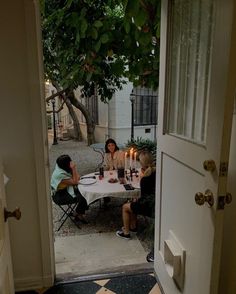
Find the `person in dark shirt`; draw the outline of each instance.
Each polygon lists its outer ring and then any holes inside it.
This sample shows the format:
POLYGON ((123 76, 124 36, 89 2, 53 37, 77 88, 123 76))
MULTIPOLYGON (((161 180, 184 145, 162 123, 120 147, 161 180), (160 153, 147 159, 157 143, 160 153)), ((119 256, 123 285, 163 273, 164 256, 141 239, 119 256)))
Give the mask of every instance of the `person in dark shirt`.
POLYGON ((142 151, 139 155, 139 159, 141 166, 141 181, 140 179, 141 197, 135 201, 135 199, 131 202, 125 203, 122 208, 122 213, 123 225, 122 230, 117 231, 116 234, 119 237, 126 239, 130 239, 130 232, 137 232, 136 224, 137 220, 137 215, 142 215, 150 217, 154 215, 155 205, 155 197, 156 175, 156 171, 152 154, 148 151, 142 151))

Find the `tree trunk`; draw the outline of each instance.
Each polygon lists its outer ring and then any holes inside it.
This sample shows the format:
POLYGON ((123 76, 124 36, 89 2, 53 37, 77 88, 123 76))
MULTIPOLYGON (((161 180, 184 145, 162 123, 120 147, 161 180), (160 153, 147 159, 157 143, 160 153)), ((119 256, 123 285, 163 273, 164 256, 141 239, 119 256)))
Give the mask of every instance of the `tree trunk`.
POLYGON ((70 115, 73 121, 74 131, 74 136, 75 140, 80 141, 82 141, 82 133, 80 127, 79 121, 77 116, 74 110, 69 98, 65 95, 63 93, 60 89, 59 85, 55 82, 54 81, 52 82, 53 86, 58 90, 56 91, 60 94, 57 96, 60 96, 64 101, 68 109, 70 115))
POLYGON ((70 101, 72 105, 73 105, 81 111, 85 118, 87 126, 87 144, 90 145, 94 143, 95 141, 94 133, 95 125, 91 116, 89 112, 84 105, 75 98, 74 91, 69 91, 65 93, 67 97, 70 101))
POLYGON ((75 140, 80 141, 82 141, 82 133, 80 127, 79 121, 77 116, 70 101, 67 97, 66 95, 62 95, 62 97, 64 100, 66 105, 67 105, 69 112, 70 115, 73 121, 74 131, 74 136, 75 140))
MULTIPOLYGON (((95 139, 94 134, 95 125, 93 120, 89 112, 85 106, 80 102, 78 100, 75 96, 73 90, 68 89, 64 91, 60 89, 59 85, 55 82, 53 80, 52 85, 56 88, 59 93, 60 91, 60 96, 62 97, 65 102, 67 106, 73 121, 75 129, 77 133, 78 138, 82 138, 81 130, 77 116, 73 109, 72 105, 79 109, 81 111, 85 118, 87 126, 87 142, 88 146, 94 143, 95 143, 95 139), (64 92, 65 94, 62 93, 64 92)), ((54 94, 53 97, 57 97, 57 94, 54 94)), ((49 100, 52 97, 48 97, 49 100)), ((50 101, 48 100, 46 99, 46 101, 50 101)))

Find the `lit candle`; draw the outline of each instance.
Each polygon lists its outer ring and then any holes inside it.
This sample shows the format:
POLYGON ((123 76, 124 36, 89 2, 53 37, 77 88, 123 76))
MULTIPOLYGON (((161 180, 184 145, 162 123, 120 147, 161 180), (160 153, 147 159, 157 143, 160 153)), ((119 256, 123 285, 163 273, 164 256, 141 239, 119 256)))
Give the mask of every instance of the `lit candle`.
POLYGON ((131 148, 130 151, 130 167, 132 170, 132 158, 133 152, 133 148, 131 148))
POLYGON ((134 168, 136 172, 136 162, 137 152, 134 152, 134 168))

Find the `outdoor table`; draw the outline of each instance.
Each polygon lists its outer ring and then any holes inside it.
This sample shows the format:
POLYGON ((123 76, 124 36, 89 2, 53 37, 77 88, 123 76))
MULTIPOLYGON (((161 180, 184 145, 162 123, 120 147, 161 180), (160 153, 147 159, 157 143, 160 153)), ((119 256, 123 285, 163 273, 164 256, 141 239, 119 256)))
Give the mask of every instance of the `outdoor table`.
POLYGON ((112 178, 117 178, 117 171, 115 170, 113 171, 105 171, 103 179, 99 180, 99 176, 95 173, 88 174, 83 176, 78 186, 80 192, 85 198, 89 204, 99 199, 106 197, 114 197, 127 199, 128 198, 139 198, 140 194, 139 177, 133 176, 133 180, 129 182, 127 180, 127 184, 130 184, 136 189, 132 190, 126 190, 124 186, 118 182, 116 183, 109 183, 108 180, 112 178), (96 179, 92 178, 95 175, 96 179))

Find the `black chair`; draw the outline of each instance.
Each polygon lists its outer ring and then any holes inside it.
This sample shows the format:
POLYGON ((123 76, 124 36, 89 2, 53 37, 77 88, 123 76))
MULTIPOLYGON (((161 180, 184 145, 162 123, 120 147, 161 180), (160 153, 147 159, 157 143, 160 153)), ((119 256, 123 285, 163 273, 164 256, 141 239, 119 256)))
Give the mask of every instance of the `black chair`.
POLYGON ((57 202, 57 201, 54 196, 56 191, 52 189, 52 199, 55 204, 61 209, 62 213, 62 214, 59 219, 58 222, 60 222, 60 224, 57 230, 58 232, 67 220, 69 218, 80 230, 80 227, 73 217, 75 212, 75 209, 77 205, 77 202, 73 203, 64 203, 62 204, 57 202))

